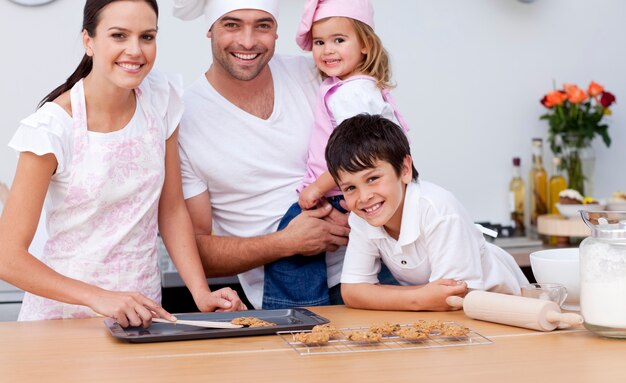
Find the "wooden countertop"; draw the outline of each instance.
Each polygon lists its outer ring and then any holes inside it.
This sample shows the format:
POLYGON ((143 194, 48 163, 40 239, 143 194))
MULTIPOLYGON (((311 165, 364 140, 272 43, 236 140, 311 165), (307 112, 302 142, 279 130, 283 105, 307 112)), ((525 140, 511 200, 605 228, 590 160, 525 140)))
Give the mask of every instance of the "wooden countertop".
POLYGON ((349 309, 343 306, 313 307, 315 312, 329 319, 337 327, 367 326, 385 321, 411 323, 419 319, 451 320, 466 325, 494 342, 482 345, 324 355, 299 355, 277 335, 141 344, 130 344, 113 338, 100 319, 0 323, 0 381, 5 382, 204 382, 356 382, 473 382, 559 382, 608 382, 623 381, 626 377, 626 340, 614 340, 599 337, 581 327, 545 333, 468 319, 461 311, 447 313, 366 311, 349 309))

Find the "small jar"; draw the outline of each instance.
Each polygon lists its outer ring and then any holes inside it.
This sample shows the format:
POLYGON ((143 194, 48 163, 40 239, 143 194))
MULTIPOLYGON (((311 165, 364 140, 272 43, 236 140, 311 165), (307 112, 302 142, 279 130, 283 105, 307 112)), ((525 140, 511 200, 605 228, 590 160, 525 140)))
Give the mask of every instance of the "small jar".
POLYGON ((580 245, 580 274, 581 278, 580 295, 581 314, 584 318, 584 326, 589 330, 602 336, 613 338, 626 338, 626 212, 604 211, 593 212, 581 211, 582 218, 591 230, 591 236, 582 241, 580 245))

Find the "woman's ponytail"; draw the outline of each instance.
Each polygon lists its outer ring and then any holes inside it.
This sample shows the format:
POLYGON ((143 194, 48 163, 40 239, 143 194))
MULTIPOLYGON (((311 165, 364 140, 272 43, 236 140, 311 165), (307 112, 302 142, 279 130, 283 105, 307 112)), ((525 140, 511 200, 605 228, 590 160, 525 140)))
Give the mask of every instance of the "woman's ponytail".
POLYGON ((69 90, 80 80, 85 77, 91 72, 93 63, 91 57, 85 54, 82 59, 80 63, 76 69, 68 78, 65 83, 62 84, 56 88, 46 96, 42 99, 38 105, 38 109, 42 106, 47 102, 51 102, 64 93, 69 90))

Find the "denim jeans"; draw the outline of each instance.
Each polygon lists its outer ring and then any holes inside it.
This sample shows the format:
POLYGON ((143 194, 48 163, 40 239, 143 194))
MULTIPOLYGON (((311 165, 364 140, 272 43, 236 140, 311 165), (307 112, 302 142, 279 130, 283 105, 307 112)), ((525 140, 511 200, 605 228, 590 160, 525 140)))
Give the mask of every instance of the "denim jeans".
MULTIPOLYGON (((327 277, 327 269, 325 259, 325 252, 312 256, 295 255, 264 265, 264 289, 262 305, 262 309, 270 309, 287 308, 301 306, 311 306, 330 305, 330 301, 327 277)), ((294 203, 288 210, 279 223, 278 230, 282 230, 297 216, 302 212, 298 203, 294 203)), ((333 206, 343 213, 347 212, 338 204, 343 196, 339 196, 327 199, 333 206)))

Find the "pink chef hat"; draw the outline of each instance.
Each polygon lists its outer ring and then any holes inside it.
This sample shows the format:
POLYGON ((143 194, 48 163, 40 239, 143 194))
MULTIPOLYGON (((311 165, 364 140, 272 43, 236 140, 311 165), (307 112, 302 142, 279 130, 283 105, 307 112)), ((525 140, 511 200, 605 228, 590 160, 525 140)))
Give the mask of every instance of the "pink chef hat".
POLYGON ((351 18, 362 22, 374 28, 374 21, 373 8, 369 0, 307 0, 305 4, 304 10, 296 36, 296 42, 303 50, 310 51, 312 47, 311 29, 314 22, 325 18, 338 16, 351 18))

